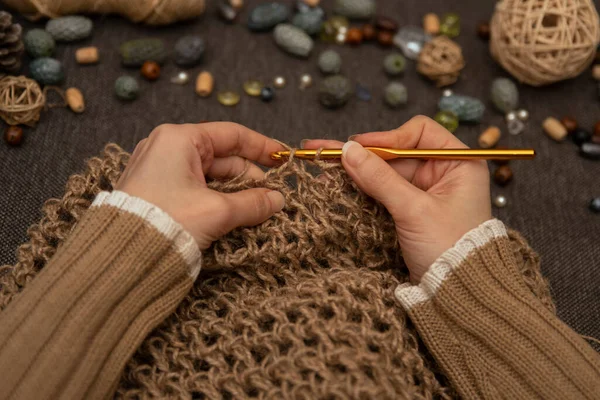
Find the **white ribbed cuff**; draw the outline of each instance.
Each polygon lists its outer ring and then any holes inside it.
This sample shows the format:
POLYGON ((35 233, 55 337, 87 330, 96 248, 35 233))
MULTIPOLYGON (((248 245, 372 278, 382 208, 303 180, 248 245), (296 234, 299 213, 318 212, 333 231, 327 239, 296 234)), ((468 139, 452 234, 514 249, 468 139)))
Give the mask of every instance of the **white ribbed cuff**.
POLYGON ((495 218, 487 221, 465 234, 456 244, 441 255, 431 266, 418 285, 414 286, 407 283, 399 285, 395 291, 395 296, 405 309, 407 310, 414 306, 424 302, 432 298, 452 271, 459 266, 468 258, 471 253, 495 239, 501 237, 507 237, 507 232, 503 223, 495 218))
POLYGON ((165 236, 168 240, 172 241, 174 246, 189 267, 190 271, 190 276, 195 280, 199 273, 201 268, 201 253, 194 239, 180 224, 175 221, 165 212, 156 206, 140 198, 131 196, 124 192, 118 191, 109 192, 103 191, 97 195, 91 207, 97 207, 103 205, 108 205, 133 214, 143 219, 165 236))

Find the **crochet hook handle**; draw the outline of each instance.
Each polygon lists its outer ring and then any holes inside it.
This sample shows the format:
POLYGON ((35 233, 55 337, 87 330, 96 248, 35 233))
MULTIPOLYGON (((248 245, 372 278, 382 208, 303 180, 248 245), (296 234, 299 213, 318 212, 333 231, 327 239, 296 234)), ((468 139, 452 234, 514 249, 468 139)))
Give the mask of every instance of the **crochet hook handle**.
MULTIPOLYGON (((396 149, 376 147, 364 147, 368 150, 376 154, 384 160, 401 159, 416 159, 461 160, 529 160, 535 158, 535 151, 532 149, 396 149)), ((299 149, 292 152, 295 158, 312 160, 315 159, 328 160, 341 158, 342 153, 342 149, 332 149, 312 150, 299 149)), ((279 160, 290 157, 292 151, 280 151, 271 153, 271 158, 275 160, 279 160)))

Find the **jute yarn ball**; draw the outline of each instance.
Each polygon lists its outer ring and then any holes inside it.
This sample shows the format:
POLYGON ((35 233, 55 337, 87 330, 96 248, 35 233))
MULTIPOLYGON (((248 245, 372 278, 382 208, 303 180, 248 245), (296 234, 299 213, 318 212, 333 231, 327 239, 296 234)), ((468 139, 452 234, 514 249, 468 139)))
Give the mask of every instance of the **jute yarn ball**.
POLYGON ((599 19, 596 8, 591 0, 499 0, 491 22, 491 31, 490 50, 493 57, 510 73, 519 81, 534 86, 540 86, 575 77, 583 72, 593 61, 600 38, 599 19))

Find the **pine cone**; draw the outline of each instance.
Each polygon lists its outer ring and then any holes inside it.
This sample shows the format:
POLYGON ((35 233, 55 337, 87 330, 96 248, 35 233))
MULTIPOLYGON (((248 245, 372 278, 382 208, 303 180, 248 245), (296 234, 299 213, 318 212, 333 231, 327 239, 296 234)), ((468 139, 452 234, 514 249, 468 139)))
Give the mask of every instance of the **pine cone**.
POLYGON ((24 50, 24 45, 22 39, 22 27, 18 24, 12 22, 12 15, 5 11, 0 11, 0 72, 15 73, 21 68, 21 60, 24 50))

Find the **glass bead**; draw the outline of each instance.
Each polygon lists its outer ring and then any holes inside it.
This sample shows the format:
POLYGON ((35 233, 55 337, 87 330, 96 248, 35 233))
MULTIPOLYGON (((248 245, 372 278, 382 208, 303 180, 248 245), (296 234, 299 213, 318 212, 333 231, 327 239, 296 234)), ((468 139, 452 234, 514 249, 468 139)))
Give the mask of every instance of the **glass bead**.
POLYGON ((452 133, 456 131, 459 125, 458 117, 454 113, 447 111, 440 111, 434 116, 434 120, 445 128, 452 133))
POLYGON ((393 38, 393 43, 402 50, 405 57, 413 60, 417 60, 425 43, 429 42, 432 38, 432 36, 426 33, 422 28, 414 26, 408 26, 401 29, 393 38))
POLYGON ((243 86, 245 93, 249 95, 249 96, 256 97, 260 96, 261 92, 262 89, 264 85, 260 82, 256 80, 250 80, 245 82, 243 86))
POLYGON ((525 127, 524 123, 521 120, 517 119, 512 119, 508 121, 508 128, 509 134, 514 135, 518 135, 522 133, 525 127))
POLYGON ((333 25, 330 21, 326 21, 322 24, 321 31, 319 37, 321 41, 326 42, 334 42, 336 38, 337 34, 337 30, 333 27, 333 25))
POLYGON ((372 96, 369 90, 365 87, 357 83, 356 88, 356 94, 357 98, 363 101, 370 101, 372 97, 372 96))
POLYGON ((263 102, 268 102, 272 101, 275 95, 275 92, 273 88, 269 87, 263 87, 260 93, 260 97, 263 102))
POLYGON ((341 27, 348 28, 350 25, 348 18, 347 18, 343 16, 334 16, 328 19, 328 20, 332 25, 335 30, 339 31, 341 27))
POLYGON ((460 16, 455 13, 448 13, 443 16, 441 20, 440 29, 440 33, 450 38, 454 38, 459 36, 461 27, 460 24, 460 16))
POLYGON ((229 91, 219 92, 217 98, 219 102, 223 105, 228 106, 234 106, 239 103, 240 99, 240 95, 238 93, 231 91, 229 91))

